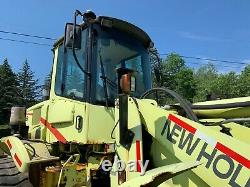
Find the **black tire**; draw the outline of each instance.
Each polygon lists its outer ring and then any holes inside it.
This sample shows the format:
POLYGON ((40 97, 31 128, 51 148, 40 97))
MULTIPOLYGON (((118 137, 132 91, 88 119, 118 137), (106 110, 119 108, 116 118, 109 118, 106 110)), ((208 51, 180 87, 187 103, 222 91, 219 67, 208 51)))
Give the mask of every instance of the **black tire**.
POLYGON ((11 157, 6 157, 4 158, 0 158, 0 187, 14 187, 12 186, 21 187, 32 187, 31 183, 30 183, 28 178, 28 174, 20 173, 16 167, 14 162, 11 157))

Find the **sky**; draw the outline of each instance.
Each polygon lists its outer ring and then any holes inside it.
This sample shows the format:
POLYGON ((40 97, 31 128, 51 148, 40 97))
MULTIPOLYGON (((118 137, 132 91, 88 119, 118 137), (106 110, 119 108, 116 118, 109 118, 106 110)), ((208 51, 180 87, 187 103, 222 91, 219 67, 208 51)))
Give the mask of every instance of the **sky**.
MULTIPOLYGON (((64 34, 64 27, 66 22, 72 22, 73 18, 73 14, 76 9, 83 11, 88 10, 92 10, 98 15, 104 15, 119 18, 135 24, 147 32, 153 41, 160 54, 164 54, 174 52, 181 55, 241 62, 250 63, 250 1, 244 0, 240 1, 230 0, 209 0, 205 1, 195 0, 186 1, 176 0, 156 0, 152 1, 146 0, 128 0, 124 1, 110 0, 103 1, 97 0, 27 0, 1 0, 0 17, 0 31, 6 31, 45 36, 45 37, 58 38, 64 34)), ((28 61, 37 78, 41 80, 49 73, 52 66, 53 56, 50 46, 43 46, 13 42, 0 39, 0 64, 6 57, 15 71, 19 70, 26 58, 28 61)), ((235 64, 219 62, 213 62, 217 67, 219 72, 224 72, 233 71, 240 72, 244 66, 239 64, 235 64)), ((49 44, 53 44, 53 41, 47 40, 37 39, 6 34, 0 32, 0 38, 30 41, 49 44)), ((207 62, 203 60, 185 59, 187 63, 190 67, 196 68, 207 62)))

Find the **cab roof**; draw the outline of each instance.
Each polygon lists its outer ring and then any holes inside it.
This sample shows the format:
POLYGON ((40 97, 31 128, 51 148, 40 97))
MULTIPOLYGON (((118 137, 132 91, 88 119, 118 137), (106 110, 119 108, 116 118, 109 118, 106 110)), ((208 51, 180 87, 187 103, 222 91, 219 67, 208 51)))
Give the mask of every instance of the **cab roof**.
MULTIPOLYGON (((140 28, 126 21, 115 18, 104 16, 100 16, 95 19, 96 20, 91 20, 91 24, 95 23, 99 24, 104 27, 107 27, 116 29, 129 35, 130 35, 138 40, 143 43, 143 44, 146 48, 151 47, 149 48, 153 47, 153 43, 151 39, 147 33, 140 28)), ((56 47, 63 42, 64 37, 62 37, 56 41, 53 46, 56 47)), ((85 23, 84 23, 80 26, 84 27, 85 25, 85 23)))

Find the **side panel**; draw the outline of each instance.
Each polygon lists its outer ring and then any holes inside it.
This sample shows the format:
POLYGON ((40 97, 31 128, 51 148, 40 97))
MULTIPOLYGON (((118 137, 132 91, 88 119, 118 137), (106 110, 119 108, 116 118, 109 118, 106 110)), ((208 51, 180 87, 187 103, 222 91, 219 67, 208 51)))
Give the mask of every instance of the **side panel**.
POLYGON ((87 127, 86 104, 86 103, 75 101, 70 99, 64 98, 57 96, 58 97, 54 97, 51 101, 49 105, 48 113, 48 117, 45 121, 41 121, 42 124, 48 129, 46 137, 49 142, 54 142, 59 141, 63 143, 72 142, 86 143, 87 127), (81 118, 81 128, 77 128, 77 126, 79 122, 77 119, 78 119, 81 118))
POLYGON ((46 140, 46 130, 45 126, 40 123, 42 116, 47 117, 48 107, 49 102, 48 101, 44 101, 27 109, 26 116, 26 125, 30 126, 29 127, 29 138, 33 139, 46 140))
POLYGON ((74 103, 70 101, 64 100, 58 100, 55 102, 52 101, 51 105, 50 103, 49 114, 49 119, 50 123, 72 123, 73 121, 74 107, 74 103))
POLYGON ((31 138, 34 139, 46 140, 48 142, 56 142, 58 141, 63 143, 72 142, 76 142, 86 144, 93 144, 110 143, 114 142, 111 137, 111 133, 114 126, 114 108, 110 108, 88 104, 83 102, 73 100, 57 96, 54 96, 53 99, 38 105, 28 110, 27 115, 27 122, 30 127, 29 133, 31 138), (81 120, 80 128, 76 127, 79 125, 79 117, 81 120))
POLYGON ((115 124, 115 119, 114 108, 109 107, 99 106, 88 104, 88 114, 87 112, 88 120, 88 136, 87 143, 91 144, 102 143, 110 143, 114 142, 111 137, 111 133, 113 128, 115 124))

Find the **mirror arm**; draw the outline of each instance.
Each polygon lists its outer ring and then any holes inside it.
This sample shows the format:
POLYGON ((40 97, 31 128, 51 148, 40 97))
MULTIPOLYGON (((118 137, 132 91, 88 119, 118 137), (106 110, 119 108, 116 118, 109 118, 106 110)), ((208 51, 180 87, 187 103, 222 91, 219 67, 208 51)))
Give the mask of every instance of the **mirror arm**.
POLYGON ((74 18, 73 29, 73 35, 72 48, 73 56, 75 61, 77 65, 83 73, 84 73, 88 76, 90 77, 91 74, 85 70, 83 68, 80 64, 77 58, 75 51, 75 46, 74 48, 75 44, 74 46, 75 42, 75 38, 76 26, 76 19, 78 15, 81 15, 82 17, 82 13, 78 10, 76 10, 74 14, 74 18))

